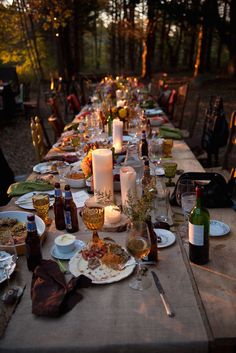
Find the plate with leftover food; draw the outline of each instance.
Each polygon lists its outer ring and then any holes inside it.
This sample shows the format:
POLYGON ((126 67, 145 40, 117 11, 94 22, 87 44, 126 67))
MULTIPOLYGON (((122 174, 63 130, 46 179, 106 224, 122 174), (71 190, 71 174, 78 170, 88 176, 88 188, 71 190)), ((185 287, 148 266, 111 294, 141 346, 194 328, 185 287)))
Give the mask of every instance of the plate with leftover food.
POLYGON ((134 257, 131 257, 125 249, 116 243, 104 241, 100 239, 98 242, 89 242, 86 247, 76 253, 72 258, 69 263, 69 269, 72 274, 76 277, 83 274, 92 280, 92 283, 97 284, 107 284, 119 281, 129 276, 133 271, 136 265, 134 257))
MULTIPOLYGON (((24 254, 25 248, 25 240, 27 233, 26 224, 27 226, 27 217, 29 214, 29 212, 19 211, 4 211, 0 213, 0 244, 8 244, 9 239, 13 238, 16 245, 16 248, 18 255, 24 254)), ((38 233, 42 240, 45 232, 45 224, 41 218, 36 215, 35 216, 36 225, 38 233)))
POLYGON ((51 173, 58 173, 57 167, 63 165, 70 165, 66 162, 62 161, 48 161, 50 162, 46 162, 40 163, 34 166, 33 169, 34 172, 42 174, 51 173))
POLYGON ((220 237, 218 236, 223 236, 229 233, 230 231, 230 227, 226 224, 220 221, 214 220, 210 220, 210 228, 209 235, 211 236, 220 237))
POLYGON ((158 248, 163 248, 167 247, 171 245, 176 242, 176 238, 175 234, 165 229, 161 229, 157 228, 158 229, 154 229, 155 232, 158 238, 158 248))

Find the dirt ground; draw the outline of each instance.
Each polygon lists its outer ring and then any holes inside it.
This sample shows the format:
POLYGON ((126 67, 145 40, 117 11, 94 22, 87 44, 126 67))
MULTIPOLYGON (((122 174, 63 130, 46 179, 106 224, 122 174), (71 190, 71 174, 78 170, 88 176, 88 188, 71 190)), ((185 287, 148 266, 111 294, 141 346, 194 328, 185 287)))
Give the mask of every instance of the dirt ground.
MULTIPOLYGON (((198 117, 193 136, 186 142, 196 151, 200 147, 205 111, 208 105, 210 97, 218 95, 223 98, 225 112, 228 121, 233 110, 236 110, 236 80, 219 77, 212 77, 209 79, 200 78, 197 80, 190 82, 190 88, 184 116, 184 121, 183 128, 187 127, 193 112, 193 106, 195 98, 199 93, 200 97, 200 103, 198 117)), ((0 122, 0 145, 9 164, 16 176, 30 174, 33 166, 37 163, 31 137, 30 128, 30 118, 23 115, 17 117, 14 121, 4 123, 0 122)), ((45 127, 51 141, 53 144, 53 135, 50 127, 47 122, 47 118, 50 114, 50 110, 43 98, 40 103, 40 115, 44 122, 45 127)), ((190 80, 190 78, 185 76, 169 78, 172 82, 172 87, 178 87, 178 82, 180 81, 185 82, 190 80)), ((224 153, 224 149, 221 149, 220 154, 220 163, 222 163, 224 153)), ((236 165, 236 156, 231 158, 231 164, 236 165)), ((66 121, 69 121, 73 118, 69 116, 66 121)))

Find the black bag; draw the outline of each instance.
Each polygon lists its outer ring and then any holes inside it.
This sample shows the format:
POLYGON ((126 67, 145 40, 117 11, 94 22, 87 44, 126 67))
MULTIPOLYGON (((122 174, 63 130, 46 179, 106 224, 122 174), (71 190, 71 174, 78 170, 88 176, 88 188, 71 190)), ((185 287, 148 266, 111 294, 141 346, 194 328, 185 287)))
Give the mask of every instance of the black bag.
POLYGON ((206 208, 221 208, 232 207, 233 203, 230 197, 230 193, 226 182, 223 176, 217 173, 203 172, 188 172, 190 173, 185 173, 181 175, 176 183, 175 188, 170 198, 170 204, 174 206, 178 205, 176 199, 176 192, 178 183, 180 180, 187 179, 194 180, 196 185, 201 185, 203 189, 203 203, 206 208), (201 183, 204 181, 210 181, 207 183, 201 183))

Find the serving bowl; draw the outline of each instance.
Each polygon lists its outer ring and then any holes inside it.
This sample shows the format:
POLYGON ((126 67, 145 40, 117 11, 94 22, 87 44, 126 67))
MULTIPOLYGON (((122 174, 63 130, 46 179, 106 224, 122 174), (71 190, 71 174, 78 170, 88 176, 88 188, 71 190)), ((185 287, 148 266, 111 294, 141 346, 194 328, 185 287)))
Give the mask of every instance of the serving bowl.
MULTIPOLYGON (((0 212, 0 219, 3 218, 14 218, 18 220, 18 222, 22 222, 27 224, 27 217, 30 213, 31 212, 17 211, 2 211, 4 212, 0 212)), ((45 230, 46 228, 45 224, 41 218, 36 215, 35 216, 35 220, 38 234, 40 237, 41 242, 43 242, 46 236, 45 230)), ((16 248, 17 252, 18 255, 22 255, 25 254, 26 249, 25 246, 25 242, 21 242, 23 243, 16 244, 16 248)))
POLYGON ((72 172, 68 174, 64 177, 65 183, 69 185, 73 188, 81 188, 85 187, 85 178, 83 173, 79 171, 80 172, 72 172))

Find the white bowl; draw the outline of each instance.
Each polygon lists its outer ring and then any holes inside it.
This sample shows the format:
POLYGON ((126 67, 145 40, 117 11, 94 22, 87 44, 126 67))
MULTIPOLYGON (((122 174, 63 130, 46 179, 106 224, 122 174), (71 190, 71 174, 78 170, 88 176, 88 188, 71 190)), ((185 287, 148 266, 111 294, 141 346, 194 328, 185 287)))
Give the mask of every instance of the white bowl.
MULTIPOLYGON (((15 218, 20 222, 28 223, 27 222, 27 217, 30 213, 31 212, 17 211, 2 211, 4 212, 0 212, 0 218, 7 218, 7 217, 11 218, 15 218)), ((45 238, 46 236, 45 229, 45 224, 41 218, 36 215, 35 216, 35 220, 38 233, 38 234, 42 243, 45 238)), ((23 255, 25 252, 25 243, 20 243, 22 244, 16 244, 16 248, 18 256, 19 255, 23 255)))
POLYGON ((70 178, 67 176, 65 176, 64 179, 66 184, 70 185, 70 187, 75 188, 81 188, 85 187, 85 178, 81 179, 74 179, 70 178))
POLYGON ((57 247, 58 251, 62 253, 69 253, 75 249, 75 242, 76 238, 75 236, 71 234, 65 233, 55 238, 54 242, 57 247))

